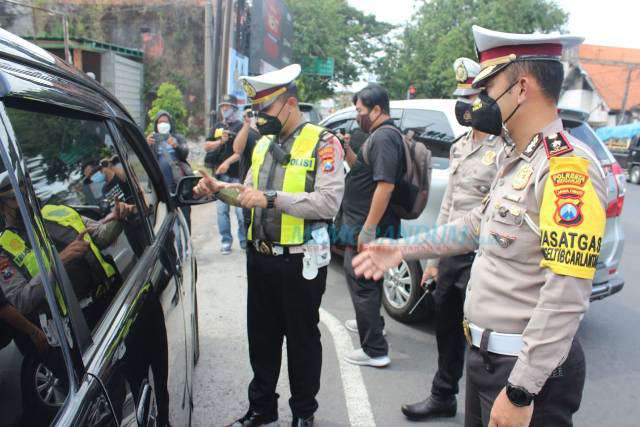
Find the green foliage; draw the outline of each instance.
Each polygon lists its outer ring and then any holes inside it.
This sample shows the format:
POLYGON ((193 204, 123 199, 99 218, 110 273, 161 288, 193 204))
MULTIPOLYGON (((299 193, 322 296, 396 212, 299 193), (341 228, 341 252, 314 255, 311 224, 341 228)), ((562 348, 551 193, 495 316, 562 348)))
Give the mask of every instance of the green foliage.
POLYGON ((310 63, 313 57, 327 58, 332 56, 335 60, 334 78, 330 79, 317 76, 303 75, 299 84, 301 99, 311 102, 333 95, 337 84, 348 85, 355 81, 362 72, 370 71, 374 61, 374 54, 384 48, 386 34, 392 29, 391 25, 377 21, 373 15, 367 15, 348 5, 347 0, 284 0, 294 18, 293 60, 305 66, 310 63))
POLYGON ((186 107, 183 100, 182 92, 172 83, 165 82, 158 87, 156 99, 152 102, 152 106, 148 113, 149 123, 147 129, 147 133, 153 132, 155 118, 157 113, 162 110, 169 112, 172 116, 175 127, 174 131, 179 133, 186 134, 187 130, 186 122, 188 114, 186 107))
POLYGON ((450 98, 456 84, 452 65, 456 58, 463 56, 477 59, 470 26, 474 24, 500 31, 520 33, 528 33, 536 31, 545 32, 562 30, 567 20, 567 14, 551 0, 432 0, 423 2, 413 19, 396 42, 387 47, 384 57, 378 62, 377 71, 381 83, 388 88, 393 98, 404 98, 409 85, 413 84, 417 90, 417 98, 450 98))

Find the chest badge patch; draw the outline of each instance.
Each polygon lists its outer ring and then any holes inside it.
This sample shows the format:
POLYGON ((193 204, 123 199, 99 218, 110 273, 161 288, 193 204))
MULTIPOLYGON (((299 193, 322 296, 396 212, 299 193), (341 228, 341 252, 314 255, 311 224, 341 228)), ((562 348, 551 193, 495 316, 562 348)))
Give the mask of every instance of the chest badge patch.
POLYGON ((513 189, 517 190, 521 190, 525 188, 529 182, 530 178, 533 173, 533 169, 531 165, 526 164, 519 169, 516 173, 515 177, 512 181, 512 185, 513 189))
POLYGON ((488 166, 492 165, 495 161, 496 156, 496 152, 491 150, 486 152, 485 153, 482 159, 482 163, 487 166, 488 166))
POLYGON ((508 248, 516 239, 516 237, 507 235, 503 235, 493 231, 489 233, 491 234, 491 235, 499 246, 504 249, 508 248))

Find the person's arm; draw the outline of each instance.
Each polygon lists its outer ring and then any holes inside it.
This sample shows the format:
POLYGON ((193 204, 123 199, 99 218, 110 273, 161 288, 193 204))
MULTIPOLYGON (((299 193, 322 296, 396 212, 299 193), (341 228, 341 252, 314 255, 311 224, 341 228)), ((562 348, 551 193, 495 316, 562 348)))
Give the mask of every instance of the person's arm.
POLYGON ((368 214, 362 229, 361 233, 364 240, 360 242, 365 244, 375 239, 376 235, 376 230, 379 223, 388 207, 395 185, 391 183, 382 181, 378 181, 375 188, 368 214))
POLYGON ((344 138, 345 144, 345 159, 350 168, 352 168, 355 166, 357 159, 357 155, 351 146, 351 135, 349 134, 345 134, 344 138))
POLYGON ((97 221, 91 219, 83 216, 82 219, 85 226, 94 243, 101 249, 105 249, 114 243, 122 232, 124 228, 121 220, 117 218, 104 223, 97 221))
POLYGON ((21 272, 12 264, 5 268, 5 280, 3 284, 3 291, 8 301, 22 313, 26 314, 31 312, 46 300, 41 275, 39 274, 30 280, 23 276, 21 272))
POLYGON ((233 149, 234 153, 240 156, 244 153, 249 135, 250 131, 251 119, 245 114, 243 120, 243 124, 236 136, 233 143, 233 149))
MULTIPOLYGON (((314 191, 310 192, 290 193, 279 191, 275 201, 275 206, 290 215, 300 218, 315 220, 328 219, 334 218, 339 209, 344 192, 344 170, 342 163, 344 156, 340 142, 335 136, 329 133, 325 133, 318 145, 317 151, 318 153, 314 191)), ((251 172, 248 173, 246 183, 252 181, 251 172)))
POLYGON ((217 174, 226 174, 230 166, 234 163, 238 162, 240 158, 240 155, 234 152, 233 154, 229 156, 226 160, 222 162, 215 172, 217 174))
POLYGON ((543 193, 540 206, 541 251, 546 255, 540 266, 548 268, 545 282, 540 290, 537 304, 523 333, 524 346, 510 375, 509 382, 514 385, 522 387, 532 394, 538 393, 551 373, 556 368, 566 359, 580 322, 589 305, 595 267, 605 226, 606 187, 604 178, 595 164, 590 161, 588 166, 564 162, 569 159, 588 160, 577 157, 552 158, 551 160, 561 160, 565 165, 563 169, 552 170, 544 176, 537 186, 543 193), (554 184, 549 177, 561 172, 569 172, 589 176, 587 183, 583 188, 584 194, 581 199, 580 213, 583 217, 581 223, 569 228, 557 223, 554 218, 557 207, 557 197, 555 192, 563 192, 563 186, 554 184), (573 250, 567 250, 554 238, 544 237, 564 232, 580 236, 573 250), (569 255, 561 260, 558 255, 573 252, 595 261, 590 265, 585 267, 583 261, 577 260, 578 265, 572 265, 569 255), (592 247, 581 244, 582 240, 597 243, 592 247))
POLYGON ((20 313, 16 308, 9 304, 6 304, 0 308, 0 319, 2 320, 12 327, 21 332, 29 337, 40 353, 45 353, 48 348, 48 343, 44 332, 20 313))

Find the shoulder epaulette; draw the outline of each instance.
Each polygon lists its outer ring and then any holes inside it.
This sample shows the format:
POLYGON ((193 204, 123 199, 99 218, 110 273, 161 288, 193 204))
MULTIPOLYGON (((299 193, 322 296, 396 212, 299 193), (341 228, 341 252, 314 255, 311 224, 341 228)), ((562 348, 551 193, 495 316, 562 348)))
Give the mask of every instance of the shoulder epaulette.
POLYGON ((535 152, 542 141, 544 139, 542 133, 537 133, 539 134, 534 135, 529 143, 523 152, 523 156, 524 155, 528 157, 532 157, 535 152))
POLYGON ((558 132, 558 133, 548 136, 543 139, 543 142, 546 152, 548 158, 559 156, 566 153, 573 151, 573 148, 566 137, 562 132, 558 132))

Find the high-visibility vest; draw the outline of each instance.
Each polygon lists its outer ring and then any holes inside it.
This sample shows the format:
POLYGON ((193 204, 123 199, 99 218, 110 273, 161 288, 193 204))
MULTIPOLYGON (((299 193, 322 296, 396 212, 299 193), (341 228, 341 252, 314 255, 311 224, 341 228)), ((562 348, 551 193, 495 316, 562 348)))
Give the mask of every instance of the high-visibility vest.
MULTIPOLYGON (((290 152, 291 156, 289 162, 285 167, 284 179, 281 188, 270 188, 269 190, 281 191, 289 193, 297 193, 305 191, 307 175, 309 171, 315 171, 315 150, 321 134, 325 129, 317 125, 306 124, 294 141, 290 152)), ((279 243, 283 245, 298 245, 304 243, 305 229, 305 220, 282 212, 281 219, 281 233, 279 243)), ((258 189, 260 172, 270 145, 272 141, 272 137, 263 137, 257 143, 253 151, 251 168, 254 189, 258 189)), ((251 224, 248 231, 248 239, 252 240, 255 208, 251 211, 251 224)))
POLYGON ((0 248, 10 255, 14 264, 20 269, 28 274, 30 280, 31 279, 39 274, 39 267, 34 252, 28 247, 23 239, 16 233, 6 228, 0 235, 0 248))
MULTIPOLYGON (((79 234, 87 230, 81 216, 72 208, 62 205, 45 205, 42 209, 42 214, 45 219, 49 221, 54 222, 63 227, 72 228, 79 234)), ((116 273, 115 268, 103 258, 100 250, 94 242, 89 233, 85 233, 83 239, 88 242, 91 250, 94 256, 100 264, 107 278, 112 278, 116 273)))

